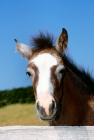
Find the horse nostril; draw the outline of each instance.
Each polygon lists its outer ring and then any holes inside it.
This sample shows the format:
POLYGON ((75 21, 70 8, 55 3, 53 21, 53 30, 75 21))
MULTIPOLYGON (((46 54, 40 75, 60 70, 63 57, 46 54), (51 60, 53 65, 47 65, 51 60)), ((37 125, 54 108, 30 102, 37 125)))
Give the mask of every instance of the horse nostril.
POLYGON ((55 107, 55 104, 53 100, 52 105, 52 109, 56 108, 55 107))
POLYGON ((37 108, 39 111, 39 102, 37 102, 37 108))
POLYGON ((38 101, 36 106, 38 111, 38 112, 44 116, 46 115, 45 110, 42 106, 39 105, 39 103, 38 101))
POLYGON ((52 105, 51 103, 49 107, 50 113, 54 113, 53 112, 55 108, 55 102, 53 100, 52 105))

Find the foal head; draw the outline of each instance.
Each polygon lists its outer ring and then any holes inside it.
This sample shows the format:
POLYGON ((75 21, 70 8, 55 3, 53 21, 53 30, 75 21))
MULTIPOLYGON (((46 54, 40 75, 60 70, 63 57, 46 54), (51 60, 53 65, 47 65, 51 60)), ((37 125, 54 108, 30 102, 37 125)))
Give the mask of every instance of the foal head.
POLYGON ((62 56, 62 52, 64 52, 67 46, 68 36, 67 31, 64 29, 62 29, 62 32, 58 39, 55 47, 53 46, 52 35, 51 37, 48 33, 46 37, 44 34, 40 33, 40 35, 32 38, 33 45, 36 47, 33 49, 21 43, 19 43, 15 38, 15 40, 17 44, 17 51, 18 51, 29 60, 26 73, 28 74, 31 80, 33 85, 36 102, 36 110, 39 116, 42 120, 46 120, 49 121, 54 119, 57 113, 57 102, 60 100, 62 92, 61 89, 61 83, 65 68, 63 64, 62 56))

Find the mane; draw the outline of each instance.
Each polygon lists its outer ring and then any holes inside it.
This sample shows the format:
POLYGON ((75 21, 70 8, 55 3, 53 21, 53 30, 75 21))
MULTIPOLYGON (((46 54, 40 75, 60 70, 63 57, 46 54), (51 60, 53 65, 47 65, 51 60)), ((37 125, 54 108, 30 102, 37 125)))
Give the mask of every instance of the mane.
POLYGON ((53 35, 48 33, 48 32, 45 34, 41 32, 39 32, 39 34, 37 36, 33 36, 31 39, 31 45, 34 46, 34 49, 39 49, 52 48, 54 45, 54 41, 55 43, 53 35))
POLYGON ((82 68, 78 68, 76 64, 74 64, 74 62, 68 57, 64 54, 62 58, 64 62, 65 65, 70 69, 71 69, 72 72, 76 74, 75 75, 79 77, 84 83, 88 88, 90 92, 90 94, 94 95, 94 78, 92 78, 90 73, 87 71, 86 71, 82 68))

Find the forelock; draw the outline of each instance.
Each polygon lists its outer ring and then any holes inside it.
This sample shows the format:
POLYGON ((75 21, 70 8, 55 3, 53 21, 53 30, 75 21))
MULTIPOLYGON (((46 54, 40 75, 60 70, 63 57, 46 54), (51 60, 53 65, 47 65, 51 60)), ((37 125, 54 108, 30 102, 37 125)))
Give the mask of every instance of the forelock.
POLYGON ((32 36, 31 40, 31 44, 34 48, 35 50, 38 49, 38 50, 41 49, 50 48, 54 47, 55 40, 52 34, 49 34, 48 32, 45 34, 41 32, 38 32, 40 33, 36 36, 32 36))

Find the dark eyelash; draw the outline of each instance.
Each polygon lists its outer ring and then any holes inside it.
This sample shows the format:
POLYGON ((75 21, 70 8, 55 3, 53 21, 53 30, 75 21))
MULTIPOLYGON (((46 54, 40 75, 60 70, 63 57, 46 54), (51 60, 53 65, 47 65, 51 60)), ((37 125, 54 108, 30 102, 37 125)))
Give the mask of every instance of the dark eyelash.
POLYGON ((26 73, 30 78, 31 74, 31 73, 27 71, 26 73))

